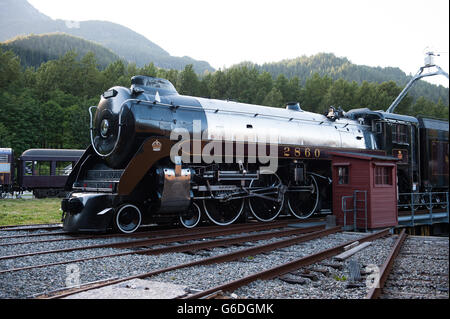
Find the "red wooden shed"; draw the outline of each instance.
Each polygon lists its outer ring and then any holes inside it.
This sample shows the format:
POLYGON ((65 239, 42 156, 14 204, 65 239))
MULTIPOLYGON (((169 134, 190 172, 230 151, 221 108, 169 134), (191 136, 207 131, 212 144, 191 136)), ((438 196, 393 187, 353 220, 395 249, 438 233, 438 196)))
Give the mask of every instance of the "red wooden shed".
POLYGON ((366 229, 370 229, 393 226, 398 224, 397 207, 397 158, 389 156, 378 155, 362 153, 344 152, 336 152, 332 153, 333 205, 333 213, 336 217, 337 224, 345 226, 349 228, 366 229))

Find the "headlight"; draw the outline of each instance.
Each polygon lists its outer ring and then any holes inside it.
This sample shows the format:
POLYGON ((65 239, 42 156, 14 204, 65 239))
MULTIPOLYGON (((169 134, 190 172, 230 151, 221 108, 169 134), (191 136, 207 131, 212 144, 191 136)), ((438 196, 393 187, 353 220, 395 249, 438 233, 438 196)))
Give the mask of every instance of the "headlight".
POLYGON ((107 119, 103 119, 101 123, 100 132, 102 137, 105 138, 106 138, 108 134, 109 128, 110 125, 108 120, 107 119))

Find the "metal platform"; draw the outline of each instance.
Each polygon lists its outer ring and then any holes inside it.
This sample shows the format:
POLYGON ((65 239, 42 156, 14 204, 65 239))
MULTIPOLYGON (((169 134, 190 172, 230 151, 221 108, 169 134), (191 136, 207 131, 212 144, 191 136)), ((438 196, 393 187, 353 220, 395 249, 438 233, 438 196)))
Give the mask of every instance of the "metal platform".
POLYGON ((398 221, 399 225, 406 226, 427 225, 431 225, 437 223, 449 223, 449 215, 448 210, 447 212, 443 212, 423 214, 417 215, 416 213, 415 215, 401 216, 398 217, 398 221))
POLYGON ((432 225, 438 223, 449 223, 449 196, 448 192, 431 192, 427 193, 414 193, 398 194, 410 198, 409 203, 397 205, 399 209, 398 214, 398 225, 411 227, 425 225, 432 225), (405 208, 408 210, 399 210, 405 208))

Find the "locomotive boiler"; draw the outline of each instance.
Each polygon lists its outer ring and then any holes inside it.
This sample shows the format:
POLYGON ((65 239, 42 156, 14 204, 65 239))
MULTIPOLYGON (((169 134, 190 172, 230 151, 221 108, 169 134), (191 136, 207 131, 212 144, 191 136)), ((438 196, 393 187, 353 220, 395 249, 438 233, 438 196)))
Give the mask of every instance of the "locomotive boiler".
MULTIPOLYGON (((105 231, 112 228, 124 233, 134 232, 143 223, 177 222, 188 228, 197 226, 203 215, 215 224, 224 226, 233 223, 247 210, 259 221, 272 221, 284 210, 298 218, 307 218, 321 208, 330 207, 330 154, 337 150, 360 152, 382 152, 386 154, 376 123, 410 123, 411 118, 366 109, 345 113, 331 107, 327 116, 303 111, 298 103, 290 103, 284 108, 276 108, 180 95, 168 80, 135 75, 130 88, 114 87, 104 93, 98 105, 89 109, 91 117, 91 144, 75 166, 67 180, 66 189, 72 193, 62 201, 64 229, 71 232, 86 231, 105 231)), ((406 188, 416 181, 408 180, 406 188)))

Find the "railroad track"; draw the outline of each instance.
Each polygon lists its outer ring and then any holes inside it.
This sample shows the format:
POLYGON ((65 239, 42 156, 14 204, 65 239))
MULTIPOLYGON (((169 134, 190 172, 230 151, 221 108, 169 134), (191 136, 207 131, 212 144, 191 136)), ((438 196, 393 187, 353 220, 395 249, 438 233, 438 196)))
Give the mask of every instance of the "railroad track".
POLYGON ((397 239, 380 271, 378 278, 375 278, 374 287, 372 287, 367 296, 368 299, 375 299, 379 298, 382 293, 384 287, 388 277, 391 271, 395 261, 395 259, 398 255, 401 249, 403 243, 407 237, 405 228, 403 229, 397 239))
POLYGON ((266 225, 252 223, 248 224, 237 224, 225 229, 220 226, 216 226, 200 227, 192 229, 179 229, 181 228, 159 230, 155 229, 148 231, 144 231, 128 234, 109 234, 99 235, 101 234, 84 236, 77 234, 72 234, 65 232, 59 232, 23 235, 17 235, 0 237, 0 246, 9 246, 31 244, 79 240, 94 239, 121 238, 157 237, 162 236, 175 235, 181 232, 187 235, 202 234, 206 232, 217 233, 236 229, 259 228, 272 227, 276 225, 280 225, 282 226, 294 222, 291 220, 287 220, 285 221, 279 221, 266 225), (41 240, 15 241, 7 243, 1 243, 1 239, 22 238, 33 238, 37 236, 41 237, 44 236, 58 236, 58 238, 54 238, 41 240))
MULTIPOLYGON (((311 226, 308 231, 316 230, 310 233, 290 238, 279 240, 266 244, 257 245, 228 253, 180 264, 174 266, 163 268, 140 274, 91 284, 75 289, 71 289, 67 291, 59 291, 52 294, 41 296, 47 298, 64 298, 75 294, 109 286, 136 279, 150 278, 162 274, 186 268, 216 264, 225 263, 266 253, 273 252, 280 249, 327 236, 340 232, 340 227, 318 230, 311 226)), ((306 266, 314 264, 334 256, 346 250, 347 247, 352 246, 355 242, 360 243, 388 236, 390 231, 386 229, 381 231, 361 237, 356 240, 351 240, 330 248, 306 256, 262 271, 207 289, 193 293, 189 291, 184 297, 188 299, 209 298, 213 298, 222 297, 224 293, 229 293, 239 288, 257 280, 264 280, 276 278, 294 271, 306 266)), ((247 240, 253 240, 264 238, 257 234, 253 239, 249 235, 247 240)), ((274 233, 262 235, 266 237, 274 233)), ((292 230, 286 231, 293 234, 292 230)), ((276 235, 273 237, 280 237, 276 235)))
MULTIPOLYGON (((189 230, 183 229, 170 229, 151 231, 145 231, 129 235, 123 235, 115 234, 91 236, 71 236, 66 233, 56 232, 46 232, 46 236, 53 236, 37 240, 34 235, 38 234, 30 234, 31 240, 21 234, 17 235, 0 236, 0 277, 0 282, 5 283, 14 273, 34 272, 40 269, 48 269, 52 267, 101 259, 107 260, 116 257, 125 257, 133 255, 151 255, 160 254, 171 251, 187 251, 217 245, 227 246, 234 243, 236 245, 240 242, 251 239, 238 234, 258 232, 259 238, 279 236, 286 236, 303 233, 304 229, 290 229, 286 232, 279 232, 289 224, 299 220, 285 219, 269 223, 251 223, 233 225, 225 228, 216 226, 201 227, 189 230), (188 244, 176 244, 180 242, 187 242, 190 241, 198 242, 194 245, 188 244), (234 239, 219 239, 224 236, 234 236, 234 239), (75 253, 83 258, 70 258, 75 253), (87 258, 86 251, 92 251, 87 258), (40 262, 49 259, 53 262, 40 262), (264 232, 273 232, 273 234, 264 234, 264 232), (107 249, 108 253, 101 254, 107 249), (50 247, 55 249, 46 249, 50 247)), ((312 227, 309 231, 317 230, 319 227, 312 227)), ((34 281, 38 278, 30 278, 34 281)))
MULTIPOLYGON (((0 298, 79 298, 84 294, 136 280, 172 283, 187 287, 179 298, 275 298, 367 298, 370 291, 365 278, 371 274, 364 271, 366 264, 375 263, 381 269, 401 236, 390 235, 388 230, 367 234, 341 232, 339 228, 325 229, 323 225, 306 225, 294 227, 300 221, 291 219, 268 223, 253 223, 233 225, 225 228, 213 226, 195 228, 190 230, 164 229, 140 232, 132 235, 119 235, 81 236, 57 235, 53 238, 31 238, 28 242, 26 237, 0 237, 0 281, 4 288, 0 288, 0 298), (355 255, 361 264, 361 277, 356 285, 349 280, 349 261, 336 261, 335 256, 356 245, 370 241, 370 246, 355 255), (81 281, 72 287, 67 283, 68 269, 74 268, 79 270, 81 281)), ((392 274, 385 285, 378 297, 390 298, 392 274)), ((408 256, 417 252, 398 250, 408 256)), ((409 298, 419 298, 419 293, 411 293, 409 298)), ((392 266, 394 278, 397 266, 392 266)), ((447 279, 448 283, 448 265, 447 261, 447 279)))
POLYGON ((398 242, 398 247, 394 247, 392 251, 393 258, 386 260, 384 267, 388 270, 381 278, 380 283, 380 288, 374 289, 368 294, 367 298, 394 299, 449 299, 449 293, 448 281, 449 271, 448 265, 449 249, 448 238, 407 236, 402 232, 398 242), (420 249, 416 246, 420 245, 420 249))
POLYGON ((56 223, 58 224, 38 224, 16 225, 10 225, 0 226, 0 231, 30 231, 47 230, 62 229, 62 224, 60 223, 56 223))
MULTIPOLYGON (((305 241, 325 236, 339 231, 338 227, 327 229, 318 230, 318 227, 303 228, 305 229, 288 230, 285 234, 275 233, 262 234, 245 236, 244 240, 240 239, 239 242, 243 242, 269 238, 270 237, 287 236, 305 232, 310 233, 283 240, 276 241, 270 244, 257 245, 253 247, 243 249, 233 252, 219 255, 173 266, 159 269, 149 272, 137 275, 122 278, 114 280, 109 280, 85 287, 77 289, 72 289, 68 292, 59 292, 55 295, 45 296, 47 298, 60 298, 69 296, 77 293, 126 281, 139 278, 139 279, 146 278, 162 273, 168 272, 173 270, 202 265, 206 265, 216 263, 221 263, 234 260, 245 257, 270 251, 277 248, 284 247, 305 241)), ((227 241, 230 243, 237 242, 226 239, 217 243, 203 243, 199 246, 192 244, 183 245, 185 248, 191 250, 205 247, 202 244, 208 244, 208 247, 215 247, 212 245, 225 245, 227 241)))
MULTIPOLYGON (((135 251, 130 251, 105 255, 97 255, 93 257, 71 260, 48 264, 43 264, 24 267, 0 270, 0 273, 12 272, 72 263, 81 262, 94 259, 107 258, 136 254, 141 255, 153 255, 170 252, 181 252, 242 243, 248 241, 266 239, 276 237, 290 236, 307 232, 318 230, 323 227, 318 226, 300 229, 294 229, 282 231, 273 231, 269 233, 265 233, 252 235, 246 235, 230 238, 211 240, 198 243, 180 244, 159 248, 151 248, 135 251)), ((220 236, 245 232, 258 231, 270 229, 273 230, 286 225, 280 224, 271 224, 267 225, 255 225, 244 227, 235 227, 228 229, 211 230, 185 235, 178 235, 166 237, 157 237, 152 239, 135 241, 124 243, 117 243, 88 246, 83 246, 74 248, 53 250, 19 255, 5 256, 0 257, 0 260, 11 259, 36 255, 41 254, 46 254, 57 253, 76 250, 82 250, 107 247, 120 248, 132 248, 143 247, 156 244, 165 244, 182 241, 191 240, 198 240, 213 236, 220 236)))
MULTIPOLYGON (((299 268, 310 265, 331 257, 335 256, 344 251, 346 247, 351 245, 357 241, 353 240, 337 246, 317 252, 307 256, 285 263, 276 266, 226 283, 197 293, 189 296, 186 298, 193 299, 215 296, 219 295, 220 293, 233 291, 256 280, 263 280, 272 279, 286 274, 299 269, 299 268)), ((389 229, 386 229, 363 237, 358 239, 357 242, 361 243, 365 242, 389 235, 389 229)), ((335 232, 339 231, 339 228, 333 228, 335 232)))

